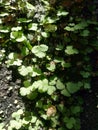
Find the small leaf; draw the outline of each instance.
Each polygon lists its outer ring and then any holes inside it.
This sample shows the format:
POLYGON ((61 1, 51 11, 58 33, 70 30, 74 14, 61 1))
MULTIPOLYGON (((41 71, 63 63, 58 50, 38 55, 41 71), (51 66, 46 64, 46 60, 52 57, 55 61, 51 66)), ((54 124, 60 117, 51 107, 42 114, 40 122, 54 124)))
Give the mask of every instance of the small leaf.
POLYGON ((30 23, 28 26, 29 30, 37 31, 38 27, 38 24, 36 23, 30 23))
POLYGON ((26 2, 26 5, 24 6, 26 6, 28 10, 35 10, 35 7, 31 4, 28 2, 26 2))
POLYGON ((76 123, 76 121, 72 116, 68 121, 66 125, 66 126, 68 129, 72 129, 74 124, 76 123))
POLYGON ((29 67, 26 67, 22 65, 18 70, 19 72, 22 76, 26 76, 27 75, 33 71, 32 67, 28 66, 29 67))
POLYGON ((30 80, 25 80, 23 83, 23 84, 25 87, 29 87, 31 85, 30 80))
POLYGON ((60 10, 57 12, 57 16, 67 16, 69 13, 65 11, 60 10))
POLYGON ((56 48, 56 50, 60 51, 63 50, 64 46, 60 44, 58 44, 56 48))
POLYGON ((9 15, 9 13, 2 12, 1 14, 0 12, 0 17, 4 17, 9 15))
POLYGON ((31 91, 31 88, 27 88, 24 87, 20 88, 20 94, 23 96, 29 95, 31 91))
POLYGON ((55 76, 52 77, 51 75, 49 85, 55 85, 57 80, 57 77, 55 76))
POLYGON ((36 116, 32 116, 31 123, 35 123, 37 119, 37 117, 36 116))
POLYGON ((31 72, 34 72, 30 75, 33 77, 41 75, 41 70, 38 68, 33 67, 33 71, 31 72))
POLYGON ((90 83, 84 83, 84 88, 86 89, 90 89, 91 86, 90 83))
POLYGON ((16 31, 12 32, 11 31, 10 38, 13 39, 14 39, 18 37, 18 32, 16 31))
POLYGON ((43 44, 37 46, 34 46, 32 49, 32 53, 34 53, 37 57, 41 58, 45 57, 46 53, 44 53, 48 50, 48 46, 47 46, 43 44))
POLYGON ((22 29, 22 27, 20 26, 16 26, 18 27, 14 27, 10 30, 13 31, 18 31, 22 29))
POLYGON ((21 128, 22 124, 21 122, 15 120, 11 120, 10 123, 10 125, 12 129, 15 128, 17 130, 19 130, 21 128))
POLYGON ((71 46, 67 46, 65 50, 65 53, 69 55, 78 54, 79 53, 77 49, 73 48, 73 46, 69 45, 71 46))
POLYGON ((50 64, 46 64, 46 68, 51 71, 54 72, 56 67, 55 63, 54 62, 50 62, 50 64))
POLYGON ((62 67, 68 68, 71 67, 71 63, 68 63, 64 61, 61 62, 62 67))
POLYGON ((89 30, 84 30, 83 33, 82 31, 80 35, 85 37, 90 35, 88 34, 90 33, 89 30))
POLYGON ((72 95, 65 89, 61 91, 61 94, 67 97, 70 97, 72 95))
POLYGON ((50 24, 45 26, 45 31, 48 32, 55 32, 57 30, 57 26, 56 25, 52 25, 50 24))
POLYGON ((49 33, 45 32, 41 32, 41 35, 45 38, 49 37, 49 33))
POLYGON ((89 78, 91 76, 90 72, 82 71, 80 73, 83 77, 84 78, 89 78))
POLYGON ((75 31, 74 28, 75 27, 66 26, 64 29, 68 31, 75 31))
POLYGON ((71 82, 67 82, 69 83, 66 83, 67 89, 69 92, 73 94, 74 93, 78 91, 82 85, 82 83, 80 87, 80 84, 71 82))
POLYGON ((71 108, 73 114, 76 114, 80 112, 81 111, 81 107, 79 106, 75 106, 71 108))
POLYGON ((27 98, 32 100, 36 98, 38 95, 39 94, 35 91, 34 91, 31 93, 27 94, 27 98))
POLYGON ((56 90, 55 86, 48 86, 48 88, 47 92, 49 95, 53 94, 56 90))
POLYGON ((21 118, 19 117, 23 114, 23 110, 21 109, 17 110, 19 111, 13 113, 12 116, 14 118, 17 120, 21 118))
POLYGON ((18 42, 22 42, 26 40, 26 38, 22 33, 22 36, 17 38, 16 41, 18 42))
POLYGON ((60 89, 61 90, 65 88, 65 85, 61 82, 62 81, 58 79, 56 85, 57 89, 60 89))

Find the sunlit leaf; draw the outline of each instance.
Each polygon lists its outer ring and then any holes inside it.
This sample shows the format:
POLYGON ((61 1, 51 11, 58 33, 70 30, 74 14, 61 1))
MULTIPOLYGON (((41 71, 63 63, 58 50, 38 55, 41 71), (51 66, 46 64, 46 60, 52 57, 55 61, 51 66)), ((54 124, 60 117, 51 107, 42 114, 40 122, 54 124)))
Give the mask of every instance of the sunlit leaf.
POLYGON ((48 51, 48 46, 47 46, 43 44, 37 46, 34 46, 32 49, 32 53, 34 53, 37 57, 41 58, 45 57, 46 53, 47 49, 48 51))
POLYGON ((67 16, 69 13, 65 11, 60 10, 57 12, 57 16, 67 16))
POLYGON ((20 91, 21 96, 25 96, 30 94, 31 90, 30 86, 29 88, 22 87, 21 86, 20 91))
POLYGON ((38 25, 37 23, 30 23, 28 26, 29 31, 30 30, 37 31, 38 25))
POLYGON ((51 72, 55 71, 56 66, 54 62, 50 62, 49 64, 46 64, 46 68, 51 71, 53 71, 51 72))

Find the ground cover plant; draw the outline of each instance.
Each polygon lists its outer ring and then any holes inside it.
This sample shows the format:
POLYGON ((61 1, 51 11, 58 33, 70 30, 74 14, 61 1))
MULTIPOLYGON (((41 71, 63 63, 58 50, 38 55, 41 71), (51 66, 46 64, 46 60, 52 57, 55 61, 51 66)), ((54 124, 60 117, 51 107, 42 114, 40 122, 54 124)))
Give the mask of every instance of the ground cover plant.
POLYGON ((19 90, 20 95, 26 103, 27 108, 21 108, 12 114, 12 119, 5 125, 1 117, 0 129, 17 130, 80 130, 80 114, 82 111, 82 106, 81 108, 83 102, 78 93, 85 89, 90 89, 90 83, 92 75, 96 75, 96 73, 92 73, 92 68, 90 58, 91 53, 98 49, 98 45, 97 36, 98 27, 94 13, 95 6, 92 6, 92 0, 87 3, 83 0, 64 0, 38 0, 34 1, 26 0, 1 0, 0 3, 0 46, 1 47, 0 54, 0 64, 5 63, 8 68, 18 73, 21 80, 21 86, 19 90))

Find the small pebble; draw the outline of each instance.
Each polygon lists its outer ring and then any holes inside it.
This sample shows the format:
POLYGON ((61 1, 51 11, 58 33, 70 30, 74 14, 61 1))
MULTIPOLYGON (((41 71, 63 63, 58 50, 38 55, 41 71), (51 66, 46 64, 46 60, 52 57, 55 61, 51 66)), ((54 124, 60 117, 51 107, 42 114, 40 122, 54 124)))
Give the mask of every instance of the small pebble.
POLYGON ((17 104, 19 102, 16 100, 15 99, 14 104, 17 104))

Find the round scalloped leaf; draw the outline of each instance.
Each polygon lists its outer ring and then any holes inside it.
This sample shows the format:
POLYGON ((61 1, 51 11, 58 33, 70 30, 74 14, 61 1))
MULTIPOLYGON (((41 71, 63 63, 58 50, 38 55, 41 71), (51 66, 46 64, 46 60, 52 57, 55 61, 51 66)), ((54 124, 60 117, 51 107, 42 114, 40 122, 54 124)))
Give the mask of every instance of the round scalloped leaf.
POLYGON ((47 49, 48 51, 48 46, 43 44, 40 45, 36 46, 35 45, 32 49, 32 53, 34 53, 37 57, 41 58, 45 57, 46 53, 47 49))
POLYGON ((67 46, 65 50, 65 53, 69 55, 78 54, 79 53, 77 49, 73 48, 73 46, 69 45, 71 46, 67 46))

